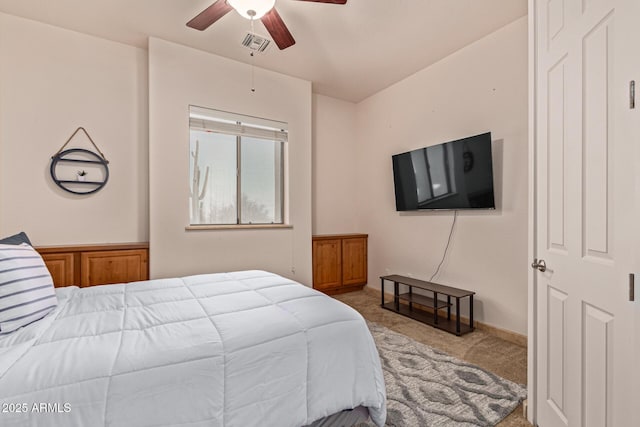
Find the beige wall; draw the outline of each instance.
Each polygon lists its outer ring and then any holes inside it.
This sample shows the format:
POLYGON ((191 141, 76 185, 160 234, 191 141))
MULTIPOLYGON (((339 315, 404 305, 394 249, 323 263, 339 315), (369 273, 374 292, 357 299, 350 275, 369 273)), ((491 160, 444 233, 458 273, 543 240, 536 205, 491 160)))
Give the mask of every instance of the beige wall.
POLYGON ((328 234, 358 232, 358 217, 356 207, 356 141, 356 104, 321 95, 313 94, 313 189, 312 193, 313 205, 313 234, 328 234))
POLYGON ((357 109, 357 190, 360 231, 369 233, 369 286, 380 287, 377 277, 388 272, 428 279, 436 269, 444 250, 453 216, 452 212, 399 213, 395 211, 391 156, 398 153, 488 131, 492 131, 494 155, 494 175, 497 209, 493 211, 460 211, 448 257, 436 282, 477 291, 475 318, 486 323, 522 334, 527 334, 527 157, 527 20, 523 18, 517 21, 358 104, 357 109))
MULTIPOLYGON (((147 56, 144 50, 0 13, 0 237, 25 230, 36 245, 143 241, 148 240, 147 119, 147 56), (110 180, 102 190, 91 196, 75 196, 60 189, 52 182, 49 173, 50 159, 79 125, 85 127, 110 162, 110 180)), ((90 148, 89 142, 84 138, 76 138, 69 147, 90 148)))
POLYGON ((477 291, 475 318, 495 326, 526 335, 527 236, 527 89, 526 18, 523 18, 356 105, 324 96, 314 95, 313 123, 314 127, 314 194, 313 233, 369 232, 369 285, 379 289, 378 276, 392 272, 426 279, 431 276, 442 256, 452 219, 452 212, 399 213, 395 211, 391 158, 393 154, 487 131, 493 133, 494 163, 497 209, 493 211, 460 212, 449 255, 438 277, 439 282, 477 291))
POLYGON ((307 285, 311 284, 311 87, 310 82, 255 68, 256 93, 250 91, 250 67, 245 64, 179 45, 153 38, 149 41, 150 153, 150 219, 151 251, 150 267, 152 278, 198 273, 247 269, 266 269, 295 279, 307 285), (184 231, 189 222, 189 193, 188 108, 190 104, 287 122, 289 126, 288 161, 289 169, 288 174, 289 216, 294 229, 184 231))

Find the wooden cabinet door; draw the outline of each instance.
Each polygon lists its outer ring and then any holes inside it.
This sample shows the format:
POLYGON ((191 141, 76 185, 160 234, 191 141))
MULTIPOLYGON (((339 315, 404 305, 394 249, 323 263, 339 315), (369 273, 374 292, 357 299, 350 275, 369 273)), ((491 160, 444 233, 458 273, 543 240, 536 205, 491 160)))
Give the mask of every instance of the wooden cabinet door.
POLYGON ((355 238, 346 238, 342 240, 342 281, 343 285, 358 285, 367 283, 367 239, 362 237, 355 238))
POLYGON ((324 289, 333 288, 341 286, 342 254, 341 239, 327 239, 325 240, 314 240, 312 245, 313 273, 313 287, 320 290, 324 289))
POLYGON ((53 279, 54 287, 61 287, 74 285, 74 259, 74 253, 54 253, 52 254, 43 254, 41 255, 53 279))
POLYGON ((139 249, 141 250, 126 250, 83 252, 81 255, 81 286, 88 286, 104 284, 123 283, 148 279, 147 256, 147 250, 139 249))

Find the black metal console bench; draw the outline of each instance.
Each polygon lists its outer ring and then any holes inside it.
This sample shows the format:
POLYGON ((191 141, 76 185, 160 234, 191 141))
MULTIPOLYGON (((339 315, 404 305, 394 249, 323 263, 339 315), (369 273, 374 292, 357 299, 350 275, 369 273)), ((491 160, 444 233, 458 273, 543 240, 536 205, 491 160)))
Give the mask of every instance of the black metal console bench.
POLYGON ((442 285, 399 275, 380 276, 381 282, 382 300, 381 307, 395 312, 459 336, 474 330, 473 309, 473 300, 475 292, 442 285), (460 322, 460 299, 469 296, 469 324, 460 322), (394 297, 392 302, 385 302, 385 280, 394 282, 394 297), (420 295, 413 292, 413 287, 432 293, 432 297, 420 295), (452 296, 455 300, 456 320, 451 319, 452 296), (432 314, 414 306, 414 303, 434 309, 432 314), (400 284, 406 285, 410 288, 407 293, 400 294, 400 284), (446 317, 439 315, 439 310, 447 308, 446 317), (447 296, 446 301, 439 299, 438 295, 447 296))

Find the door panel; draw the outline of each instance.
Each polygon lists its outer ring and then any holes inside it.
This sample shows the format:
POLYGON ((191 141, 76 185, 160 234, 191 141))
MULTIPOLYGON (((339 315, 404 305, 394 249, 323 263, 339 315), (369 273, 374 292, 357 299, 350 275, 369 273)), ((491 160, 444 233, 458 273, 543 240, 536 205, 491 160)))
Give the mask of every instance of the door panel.
POLYGON ((566 251, 565 242, 565 170, 564 152, 565 148, 565 63, 564 58, 553 66, 548 74, 548 142, 548 167, 547 172, 549 187, 547 192, 548 204, 548 247, 566 251))
POLYGON ((565 395, 564 380, 566 376, 565 369, 566 350, 565 345, 566 321, 566 306, 567 294, 548 285, 547 289, 548 295, 547 297, 548 305, 547 315, 548 319, 547 324, 548 352, 549 358, 547 378, 548 387, 546 399, 566 425, 565 402, 565 395))
POLYGON ((565 0, 549 0, 548 5, 548 14, 549 18, 548 23, 548 28, 547 41, 549 46, 553 40, 557 38, 564 27, 564 18, 565 0))
POLYGON ((611 147, 609 135, 609 104, 609 92, 612 61, 611 48, 612 17, 608 16, 583 38, 583 81, 582 108, 584 120, 583 129, 583 154, 582 177, 584 201, 583 206, 583 255, 606 259, 612 259, 610 240, 612 228, 610 224, 610 212, 613 201, 610 197, 611 169, 609 164, 611 147))
POLYGON ((611 425, 611 416, 612 412, 611 401, 611 391, 612 370, 611 361, 613 318, 610 314, 588 304, 583 303, 584 345, 583 387, 584 403, 583 411, 585 427, 594 427, 611 425))

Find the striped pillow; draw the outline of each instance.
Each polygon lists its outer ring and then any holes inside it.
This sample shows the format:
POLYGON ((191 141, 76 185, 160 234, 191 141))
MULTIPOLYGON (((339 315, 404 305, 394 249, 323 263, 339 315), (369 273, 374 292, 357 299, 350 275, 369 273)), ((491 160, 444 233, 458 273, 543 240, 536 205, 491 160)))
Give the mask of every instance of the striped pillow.
POLYGON ((42 318, 57 306, 57 301, 52 278, 40 255, 30 246, 24 243, 19 245, 8 245, 0 244, 0 335, 6 335, 19 328, 42 318))

